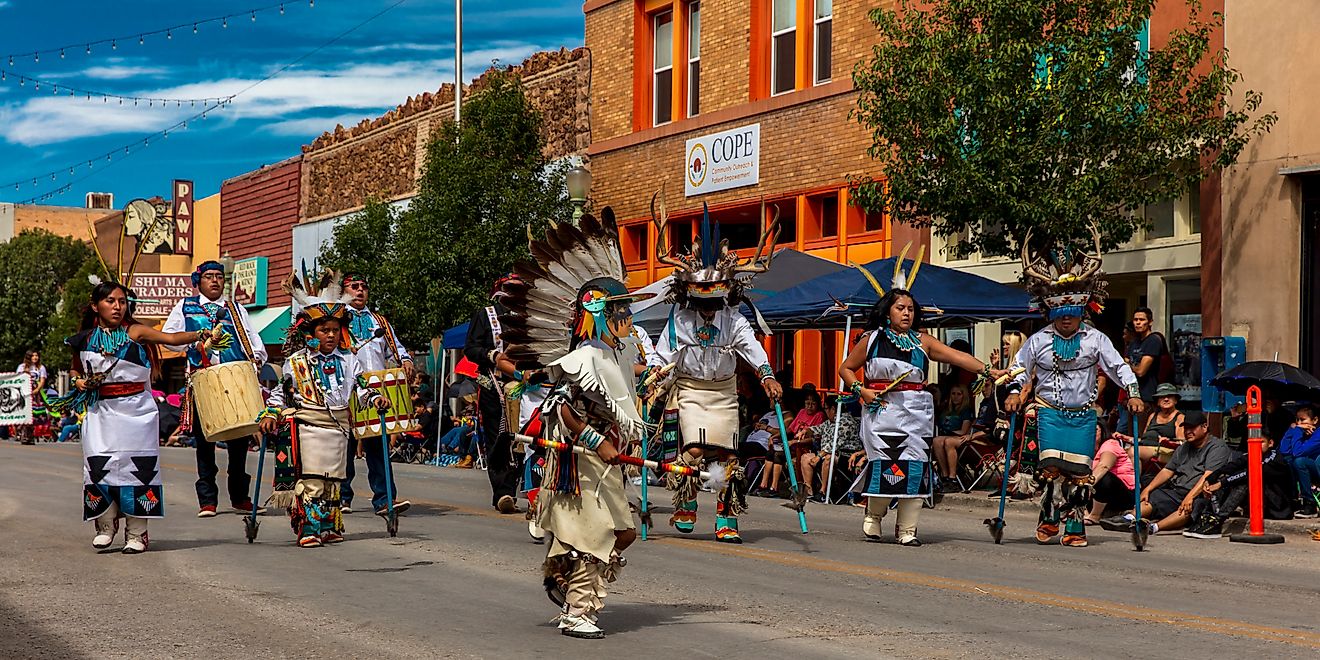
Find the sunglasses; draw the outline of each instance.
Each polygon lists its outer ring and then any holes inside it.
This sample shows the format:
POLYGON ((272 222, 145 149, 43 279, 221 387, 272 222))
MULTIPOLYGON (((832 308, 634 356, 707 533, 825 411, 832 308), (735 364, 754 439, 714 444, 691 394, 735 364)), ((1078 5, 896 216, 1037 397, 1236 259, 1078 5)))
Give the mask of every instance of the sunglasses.
POLYGON ((225 275, 221 273, 216 273, 207 273, 200 276, 199 280, 215 280, 222 281, 225 279, 225 275))
POLYGON ((368 290, 369 286, 363 282, 354 282, 346 285, 346 288, 350 290, 368 290))

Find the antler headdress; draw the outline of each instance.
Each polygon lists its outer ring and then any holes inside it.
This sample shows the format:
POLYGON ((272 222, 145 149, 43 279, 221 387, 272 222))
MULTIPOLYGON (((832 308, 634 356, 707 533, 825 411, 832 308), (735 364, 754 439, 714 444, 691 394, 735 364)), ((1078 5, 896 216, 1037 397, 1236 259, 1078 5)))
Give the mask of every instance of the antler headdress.
POLYGON ((1107 285, 1102 268, 1101 235, 1093 224, 1090 228, 1094 247, 1093 254, 1069 245, 1056 246, 1042 251, 1032 247, 1030 229, 1021 242, 1021 257, 1023 268, 1022 281, 1038 306, 1045 310, 1050 319, 1062 316, 1083 316, 1086 311, 1101 312, 1107 292, 1107 285))

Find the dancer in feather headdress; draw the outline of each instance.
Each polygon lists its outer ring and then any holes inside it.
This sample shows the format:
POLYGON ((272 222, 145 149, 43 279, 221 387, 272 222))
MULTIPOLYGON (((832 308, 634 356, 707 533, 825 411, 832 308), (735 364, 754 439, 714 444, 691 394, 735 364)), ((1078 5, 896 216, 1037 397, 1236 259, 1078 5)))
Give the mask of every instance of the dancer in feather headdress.
POLYGON ((553 385, 540 409, 544 438, 583 447, 589 452, 548 451, 534 520, 548 535, 548 550, 544 565, 546 593, 562 608, 558 624, 564 635, 582 638, 603 637, 597 618, 608 584, 614 581, 625 563, 621 554, 637 537, 618 457, 648 431, 638 409, 634 371, 638 350, 632 327, 630 303, 651 296, 630 294, 621 280, 625 275, 611 210, 603 210, 604 224, 585 214, 577 227, 569 224, 551 225, 544 240, 532 240, 530 246, 535 262, 516 266, 520 278, 503 302, 509 313, 501 317, 507 358, 520 369, 543 369, 553 385))
POLYGON ((867 270, 856 265, 880 297, 867 322, 865 330, 840 366, 839 373, 845 387, 864 404, 860 433, 868 461, 857 489, 866 500, 863 534, 874 541, 882 537, 882 521, 892 504, 896 502, 896 542, 911 547, 922 545, 916 534, 923 499, 932 493, 930 453, 934 428, 932 395, 924 388, 931 361, 947 363, 981 375, 972 389, 979 391, 989 380, 1002 374, 968 354, 950 347, 928 333, 921 332, 922 309, 911 290, 916 280, 924 250, 919 253, 906 274, 902 268, 909 244, 895 260, 893 279, 887 293, 867 270), (856 371, 863 370, 864 381, 857 378, 856 371))
POLYGON ((1083 519, 1091 500, 1091 465, 1096 445, 1096 414, 1094 406, 1098 393, 1097 373, 1099 369, 1130 392, 1129 407, 1135 414, 1143 410, 1136 377, 1107 336, 1084 322, 1087 313, 1101 311, 1106 293, 1099 233, 1092 227, 1095 254, 1068 246, 1060 246, 1032 255, 1029 231, 1022 242, 1023 281, 1050 324, 1030 337, 1018 352, 1012 368, 1024 370, 1013 381, 1004 407, 1012 414, 1025 405, 1018 393, 1034 372, 1035 377, 1036 428, 1039 460, 1033 484, 1025 481, 1018 486, 1042 485, 1040 518, 1036 534, 1037 543, 1050 543, 1063 526, 1062 545, 1083 548, 1087 542, 1083 519))
MULTIPOLYGON (((762 235, 754 257, 744 262, 719 236, 719 228, 704 211, 700 234, 686 254, 676 255, 666 245, 667 214, 662 200, 656 213, 657 192, 652 201, 652 216, 658 228, 656 251, 659 262, 675 267, 673 284, 667 297, 673 306, 668 322, 657 340, 657 352, 666 363, 675 364, 673 385, 663 416, 661 436, 667 453, 677 456, 680 463, 698 468, 708 461, 723 461, 727 482, 717 495, 715 530, 717 542, 741 543, 737 517, 747 509, 745 476, 737 457, 739 412, 735 372, 739 356, 755 371, 771 401, 778 402, 783 389, 774 376, 766 353, 753 328, 738 308, 746 302, 756 315, 762 335, 771 333, 743 292, 752 276, 767 271, 773 257, 773 246, 778 235, 777 211, 762 235)), ((670 474, 665 476, 673 495, 675 511, 669 522, 681 533, 691 533, 696 526, 698 478, 670 474)))
POLYGON ((362 379, 363 366, 348 348, 352 340, 347 309, 349 297, 342 295, 338 274, 328 271, 313 289, 293 275, 282 286, 292 299, 297 314, 286 339, 285 351, 293 351, 287 359, 283 381, 271 394, 258 420, 263 433, 280 435, 277 441, 275 481, 270 503, 287 509, 299 547, 309 548, 343 541, 340 486, 347 476, 347 446, 351 436, 350 399, 357 396, 359 404, 387 411, 390 402, 362 379))

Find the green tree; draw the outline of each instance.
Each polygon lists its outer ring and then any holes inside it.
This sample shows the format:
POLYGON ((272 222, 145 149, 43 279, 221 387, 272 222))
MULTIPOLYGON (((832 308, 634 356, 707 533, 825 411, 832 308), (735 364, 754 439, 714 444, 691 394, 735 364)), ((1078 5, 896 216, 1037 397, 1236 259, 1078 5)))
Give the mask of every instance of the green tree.
MULTIPOLYGON (((569 221, 572 212, 564 185, 565 167, 547 160, 541 113, 530 103, 517 77, 507 72, 487 73, 484 86, 465 101, 461 125, 446 123, 428 147, 426 163, 410 208, 393 219, 394 235, 371 290, 408 344, 421 345, 447 328, 466 320, 478 306, 486 304, 492 281, 509 270, 514 262, 528 257, 527 232, 541 233, 549 221, 569 221)), ((361 219, 364 226, 373 220, 361 219)))
POLYGON ((81 241, 56 235, 41 229, 23 231, 7 243, 0 244, 0 310, 4 310, 8 320, 0 326, 0 364, 14 365, 20 361, 27 350, 44 348, 62 291, 92 254, 91 248, 81 241))
POLYGON ((1180 197, 1212 171, 1232 164, 1252 137, 1269 129, 1277 118, 1271 113, 1252 118, 1262 99, 1248 90, 1236 108, 1229 100, 1240 75, 1227 65, 1227 52, 1211 49, 1212 32, 1222 27, 1222 16, 1203 17, 1198 2, 1188 0, 1188 25, 1171 32, 1166 47, 1145 52, 1139 46, 1156 0, 902 0, 896 9, 874 9, 869 15, 881 37, 869 56, 852 73, 861 98, 853 115, 872 133, 870 155, 880 165, 880 177, 854 179, 855 199, 868 211, 885 211, 896 221, 927 227, 945 237, 967 230, 969 238, 958 251, 1007 254, 1029 229, 1043 241, 1085 238, 1094 222, 1109 248, 1128 239, 1147 221, 1132 212, 1147 204, 1180 197))
POLYGON ((396 208, 375 198, 367 199, 364 210, 350 216, 335 226, 331 240, 324 245, 317 260, 317 269, 333 269, 345 274, 354 273, 365 276, 371 287, 371 304, 392 319, 398 300, 397 291, 388 280, 385 263, 394 256, 394 233, 400 214, 396 208))

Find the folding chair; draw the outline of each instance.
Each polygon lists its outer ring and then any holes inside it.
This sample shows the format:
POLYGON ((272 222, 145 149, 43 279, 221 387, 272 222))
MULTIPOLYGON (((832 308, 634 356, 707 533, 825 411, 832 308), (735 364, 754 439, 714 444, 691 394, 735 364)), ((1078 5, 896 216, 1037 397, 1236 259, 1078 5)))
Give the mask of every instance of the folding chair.
POLYGON ((983 440, 978 438, 964 444, 958 451, 959 466, 955 472, 957 482, 964 493, 972 491, 985 479, 988 483, 997 475, 1003 479, 1002 470, 1004 458, 1003 448, 992 444, 987 437, 983 440))

